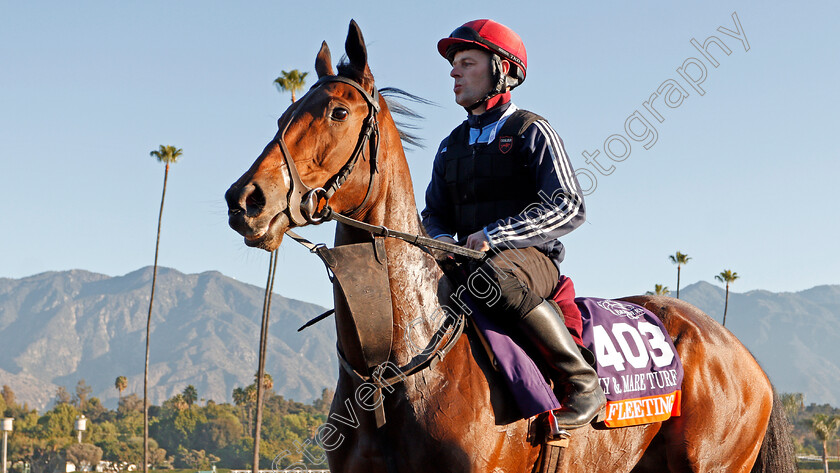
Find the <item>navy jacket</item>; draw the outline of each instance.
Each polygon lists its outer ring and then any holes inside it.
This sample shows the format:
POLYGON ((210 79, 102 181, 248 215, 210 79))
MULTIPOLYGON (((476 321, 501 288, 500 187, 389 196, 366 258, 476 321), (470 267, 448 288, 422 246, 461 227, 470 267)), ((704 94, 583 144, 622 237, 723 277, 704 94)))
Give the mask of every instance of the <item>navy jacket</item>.
MULTIPOLYGON (((558 267, 566 252, 558 238, 580 226, 585 220, 585 208, 582 194, 570 161, 564 149, 562 140, 545 120, 538 120, 528 127, 515 143, 520 147, 520 153, 525 153, 529 158, 529 168, 534 174, 539 200, 524 208, 516 215, 505 216, 493 222, 487 222, 483 230, 491 246, 496 249, 536 247, 552 259, 558 267)), ((435 158, 431 180, 426 192, 426 207, 422 213, 423 223, 429 235, 435 238, 446 236, 456 237, 453 227, 445 222, 452 222, 452 207, 445 186, 443 165, 449 137, 442 141, 435 158)), ((518 108, 509 101, 479 116, 469 115, 467 120, 470 127, 469 145, 488 144, 495 146, 499 138, 497 133, 509 115, 518 108)), ((465 240, 468 235, 457 235, 456 239, 465 240)))

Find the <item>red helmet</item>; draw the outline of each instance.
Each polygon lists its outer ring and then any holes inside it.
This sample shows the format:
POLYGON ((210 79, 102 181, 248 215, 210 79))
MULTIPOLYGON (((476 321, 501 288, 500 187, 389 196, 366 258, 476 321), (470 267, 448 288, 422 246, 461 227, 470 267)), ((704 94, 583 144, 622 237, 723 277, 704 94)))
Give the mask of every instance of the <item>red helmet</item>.
POLYGON ((517 80, 513 87, 517 86, 525 80, 527 65, 527 55, 525 47, 520 37, 512 30, 506 26, 489 19, 481 19, 468 22, 453 31, 448 38, 441 39, 437 46, 439 52, 446 60, 451 60, 451 48, 459 46, 473 47, 486 50, 511 62, 512 67, 508 75, 517 80))

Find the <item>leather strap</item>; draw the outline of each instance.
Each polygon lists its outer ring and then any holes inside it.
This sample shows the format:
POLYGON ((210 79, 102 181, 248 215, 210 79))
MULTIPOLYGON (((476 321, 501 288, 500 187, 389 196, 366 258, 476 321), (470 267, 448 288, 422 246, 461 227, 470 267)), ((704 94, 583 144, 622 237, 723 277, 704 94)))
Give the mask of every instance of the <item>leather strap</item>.
MULTIPOLYGON (((369 382, 380 387, 390 386, 402 381, 406 378, 427 368, 433 369, 438 362, 442 361, 455 345, 463 333, 466 323, 466 317, 460 314, 456 321, 456 325, 453 332, 445 343, 436 347, 432 353, 424 356, 417 360, 413 360, 406 365, 397 368, 398 375, 385 378, 378 376, 369 376, 361 373, 351 366, 339 348, 337 351, 339 362, 342 368, 358 382, 369 382)), ((449 331, 449 327, 444 325, 439 328, 435 336, 439 333, 449 331)))
POLYGON ((487 256, 487 252, 469 249, 458 245, 440 241, 424 236, 406 233, 390 229, 384 226, 371 225, 351 218, 328 209, 324 219, 327 220, 333 220, 368 232, 377 236, 397 238, 416 246, 436 249, 463 256, 473 259, 482 260, 487 256))
MULTIPOLYGON (((448 340, 443 344, 436 347, 430 354, 399 368, 400 375, 387 378, 375 377, 362 373, 352 367, 339 348, 338 357, 341 367, 359 382, 372 382, 380 386, 391 385, 428 367, 432 368, 446 356, 463 333, 466 325, 466 317, 460 313, 455 323, 454 331, 448 340)), ((319 256, 328 268, 335 265, 332 252, 322 244, 314 244, 290 230, 286 230, 286 234, 308 249, 319 256)), ((331 315, 334 311, 328 311, 308 322, 297 331, 299 331, 331 315)), ((440 335, 441 339, 451 327, 442 325, 434 336, 440 335)), ((377 250, 377 258, 382 257, 377 250)), ((450 245, 442 242, 436 242, 445 245, 450 245)), ((396 236, 390 233, 386 236, 396 236)), ((388 231, 385 227, 379 227, 384 229, 388 231)))
POLYGON ((569 445, 569 438, 559 439, 546 441, 543 447, 542 458, 541 473, 557 473, 562 463, 566 447, 569 445))
POLYGON ((561 467, 566 447, 568 447, 570 435, 566 430, 559 427, 553 411, 548 411, 543 418, 545 420, 546 430, 543 446, 541 465, 540 469, 541 473, 557 473, 561 467))

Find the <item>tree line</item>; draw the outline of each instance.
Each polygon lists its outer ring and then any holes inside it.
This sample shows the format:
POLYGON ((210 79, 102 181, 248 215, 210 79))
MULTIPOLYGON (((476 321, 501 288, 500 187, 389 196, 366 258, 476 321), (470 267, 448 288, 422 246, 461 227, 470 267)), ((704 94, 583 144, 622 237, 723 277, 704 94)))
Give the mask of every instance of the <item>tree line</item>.
MULTIPOLYGON (((144 422, 143 399, 134 393, 123 396, 124 386, 118 377, 115 386, 120 394, 117 410, 105 408, 98 398, 90 396, 92 390, 83 379, 79 381, 73 393, 59 386, 49 409, 43 413, 18 402, 12 388, 4 385, 0 394, 0 411, 6 417, 14 418, 14 429, 9 436, 8 455, 12 473, 23 473, 27 463, 32 473, 52 473, 66 461, 76 465, 77 470, 92 469, 102 461, 109 462, 110 470, 116 473, 128 470, 130 464, 142 468, 144 452, 144 422), (74 423, 81 414, 89 419, 80 444, 77 438, 74 423)), ((149 406, 149 466, 154 469, 186 468, 208 470, 214 465, 219 468, 251 468, 253 461, 253 417, 256 401, 256 385, 235 388, 233 393, 234 403, 199 402, 199 392, 191 385, 158 406, 149 406)), ((295 462, 309 463, 311 467, 324 467, 324 464, 313 464, 311 460, 324 458, 324 452, 315 445, 314 436, 318 427, 326 422, 333 391, 324 388, 321 398, 309 404, 288 400, 274 392, 268 381, 263 384, 265 391, 259 468, 285 467, 295 462)))
POLYGON ((819 404, 812 403, 805 407, 805 396, 801 393, 785 393, 780 396, 789 422, 790 432, 795 448, 796 453, 802 455, 816 455, 822 457, 823 469, 825 473, 829 472, 828 456, 840 456, 840 438, 836 435, 840 429, 840 409, 833 407, 828 404, 819 404))

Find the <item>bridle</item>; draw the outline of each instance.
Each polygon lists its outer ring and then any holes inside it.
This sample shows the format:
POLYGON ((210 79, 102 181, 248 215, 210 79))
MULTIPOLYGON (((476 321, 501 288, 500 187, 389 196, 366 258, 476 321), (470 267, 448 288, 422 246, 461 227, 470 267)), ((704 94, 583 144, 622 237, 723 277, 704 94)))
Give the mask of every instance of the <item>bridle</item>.
POLYGON ((293 113, 289 114, 280 125, 280 132, 277 141, 290 176, 290 184, 287 196, 288 203, 287 212, 290 221, 297 226, 320 223, 329 213, 328 201, 341 185, 346 181, 364 152, 365 145, 370 141, 370 177, 366 194, 361 204, 347 215, 353 215, 363 208, 370 198, 377 167, 377 158, 379 146, 379 132, 377 114, 380 110, 378 89, 374 88, 371 95, 357 82, 345 77, 333 75, 325 75, 318 80, 298 103, 293 113), (312 92, 323 85, 336 82, 350 85, 359 92, 368 104, 368 114, 364 121, 354 151, 339 171, 324 183, 323 187, 311 188, 303 183, 284 138, 287 129, 310 97, 312 92))
MULTIPOLYGON (((326 220, 334 220, 370 233, 375 236, 398 238, 418 247, 442 250, 473 259, 483 260, 486 254, 477 250, 473 250, 420 235, 409 234, 362 222, 354 218, 367 204, 371 196, 376 173, 378 173, 379 131, 377 115, 381 108, 379 102, 380 94, 375 87, 371 95, 357 81, 341 76, 327 75, 320 78, 297 103, 293 112, 281 118, 277 142, 290 176, 286 213, 291 223, 297 226, 320 223, 326 220), (286 131, 303 105, 312 97, 311 92, 322 85, 335 82, 343 83, 351 86, 359 92, 368 104, 368 114, 360 131, 359 138, 350 157, 338 172, 325 182, 324 187, 310 188, 301 179, 284 139, 286 131), (353 210, 344 214, 333 211, 328 204, 329 199, 349 177, 363 153, 367 142, 370 141, 370 176, 366 193, 362 202, 353 210)), ((300 243, 305 245, 306 240, 287 230, 287 234, 300 243)))

